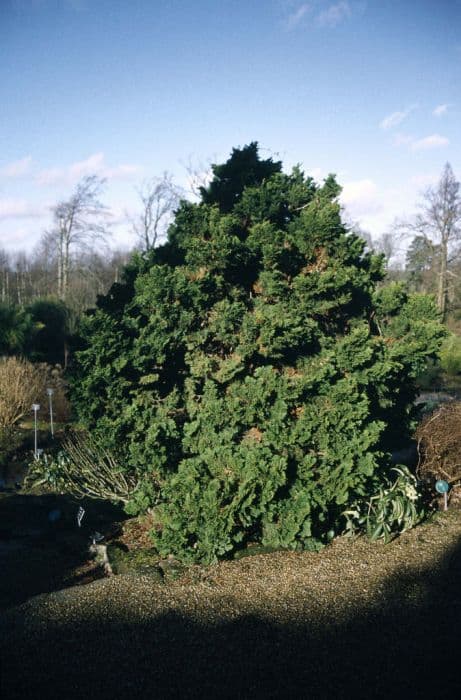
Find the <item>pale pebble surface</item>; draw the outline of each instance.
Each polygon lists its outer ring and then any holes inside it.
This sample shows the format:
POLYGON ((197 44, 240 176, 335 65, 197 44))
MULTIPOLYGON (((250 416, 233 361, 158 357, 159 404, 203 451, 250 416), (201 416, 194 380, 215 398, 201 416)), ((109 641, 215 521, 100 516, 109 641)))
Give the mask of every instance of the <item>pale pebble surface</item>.
POLYGON ((191 567, 181 579, 166 584, 155 582, 147 575, 114 576, 83 585, 37 596, 4 612, 0 624, 2 698, 63 697, 127 698, 133 691, 137 697, 177 698, 200 697, 278 698, 291 697, 388 697, 391 689, 395 697, 444 697, 458 689, 458 681, 449 667, 435 696, 429 692, 438 679, 431 669, 457 652, 461 607, 461 512, 451 511, 387 544, 340 538, 320 553, 279 552, 248 557, 210 567, 191 567))

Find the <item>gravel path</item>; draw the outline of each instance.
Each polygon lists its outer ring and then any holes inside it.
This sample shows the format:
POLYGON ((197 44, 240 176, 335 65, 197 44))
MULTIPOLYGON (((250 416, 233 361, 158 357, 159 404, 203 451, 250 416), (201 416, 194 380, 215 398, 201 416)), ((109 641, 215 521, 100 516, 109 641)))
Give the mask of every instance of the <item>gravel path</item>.
POLYGON ((192 567, 182 579, 165 584, 155 582, 147 575, 113 576, 93 583, 37 596, 5 612, 0 623, 1 698, 86 698, 90 693, 96 698, 280 698, 435 697, 455 697, 461 691, 457 663, 461 616, 461 511, 449 511, 388 545, 339 539, 321 553, 277 553, 248 557, 205 569, 192 567))

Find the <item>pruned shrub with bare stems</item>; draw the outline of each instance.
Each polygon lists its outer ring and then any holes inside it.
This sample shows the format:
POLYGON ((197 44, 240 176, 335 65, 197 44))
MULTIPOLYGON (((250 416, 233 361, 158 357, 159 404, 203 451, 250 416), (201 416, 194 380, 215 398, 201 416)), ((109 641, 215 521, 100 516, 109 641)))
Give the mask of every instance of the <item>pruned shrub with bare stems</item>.
POLYGON ((32 464, 26 480, 26 485, 35 487, 40 486, 45 486, 71 494, 77 497, 89 497, 105 499, 126 504, 130 501, 138 485, 138 480, 135 476, 125 474, 113 455, 99 444, 89 434, 71 431, 63 441, 61 451, 54 457, 44 456, 32 464))
POLYGON ((461 480, 461 402, 452 402, 442 406, 424 419, 417 429, 415 436, 418 446, 419 459, 418 472, 421 479, 428 480, 444 479, 452 486, 461 480))
POLYGON ((7 428, 13 426, 31 410, 31 405, 39 400, 44 391, 46 380, 46 375, 43 369, 21 358, 15 357, 1 357, 0 362, 0 428, 7 428))

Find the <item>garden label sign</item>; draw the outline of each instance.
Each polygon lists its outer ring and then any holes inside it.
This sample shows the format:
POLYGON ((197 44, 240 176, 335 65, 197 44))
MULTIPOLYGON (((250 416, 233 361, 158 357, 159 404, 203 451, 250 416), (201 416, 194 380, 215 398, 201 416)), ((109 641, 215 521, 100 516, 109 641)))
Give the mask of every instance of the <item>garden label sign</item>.
POLYGON ((39 457, 37 445, 37 432, 38 434, 37 425, 37 412, 38 412, 40 408, 40 404, 34 403, 31 408, 34 412, 34 458, 37 460, 39 457))
POLYGON ((440 494, 443 494, 444 498, 444 510, 447 510, 447 494, 449 490, 449 485, 447 481, 443 480, 437 480, 435 486, 436 491, 440 494))
POLYGON ((79 509, 77 515, 77 519, 78 527, 81 527, 81 523, 85 513, 85 509, 83 507, 79 507, 79 509))

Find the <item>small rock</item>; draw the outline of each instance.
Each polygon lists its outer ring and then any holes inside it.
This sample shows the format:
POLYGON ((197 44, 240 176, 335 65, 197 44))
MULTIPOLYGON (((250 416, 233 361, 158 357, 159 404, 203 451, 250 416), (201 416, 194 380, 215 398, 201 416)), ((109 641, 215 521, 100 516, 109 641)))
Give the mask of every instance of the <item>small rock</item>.
POLYGON ((162 571, 163 577, 167 580, 174 580, 178 579, 183 575, 185 571, 185 567, 170 554, 167 559, 161 560, 158 563, 158 568, 162 571))
POLYGON ((107 549, 107 545, 94 543, 90 545, 89 550, 90 554, 95 558, 96 563, 103 567, 106 575, 111 575, 114 573, 111 566, 108 555, 107 549))

